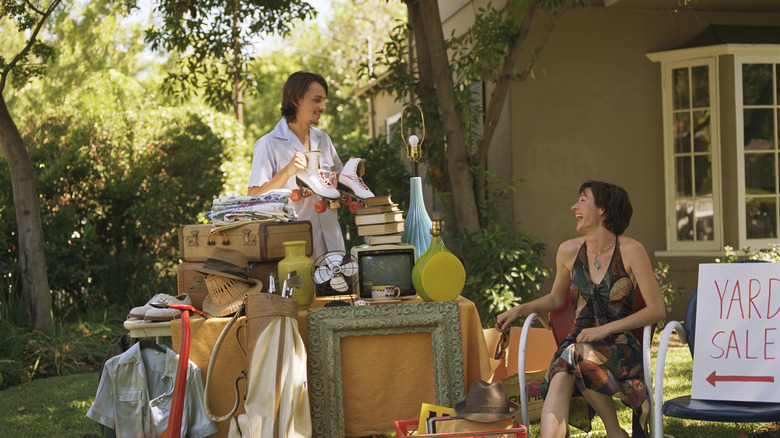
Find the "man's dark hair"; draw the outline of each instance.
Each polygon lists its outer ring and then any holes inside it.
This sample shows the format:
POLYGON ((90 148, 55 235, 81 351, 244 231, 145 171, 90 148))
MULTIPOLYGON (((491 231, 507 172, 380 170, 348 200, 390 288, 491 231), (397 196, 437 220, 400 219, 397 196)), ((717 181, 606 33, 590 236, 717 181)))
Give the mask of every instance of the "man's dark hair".
POLYGON ((627 191, 621 187, 614 184, 598 181, 590 181, 583 183, 579 190, 579 194, 582 194, 586 188, 590 188, 593 194, 595 205, 599 208, 604 209, 603 217, 603 221, 605 228, 619 236, 625 231, 629 224, 633 213, 633 209, 627 191))
POLYGON ((290 75, 283 88, 283 95, 281 107, 281 113, 288 123, 292 123, 296 121, 297 104, 304 96, 312 82, 316 82, 323 86, 327 97, 328 86, 325 80, 321 75, 313 73, 299 71, 290 75))

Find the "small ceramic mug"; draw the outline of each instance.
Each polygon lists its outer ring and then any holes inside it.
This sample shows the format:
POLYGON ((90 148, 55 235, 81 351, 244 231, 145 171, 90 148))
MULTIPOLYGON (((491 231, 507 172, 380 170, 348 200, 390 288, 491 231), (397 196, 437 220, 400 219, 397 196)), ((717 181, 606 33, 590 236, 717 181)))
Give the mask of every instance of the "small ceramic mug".
POLYGON ((386 286, 371 286, 372 298, 375 300, 387 300, 399 298, 401 293, 400 288, 392 285, 386 286))

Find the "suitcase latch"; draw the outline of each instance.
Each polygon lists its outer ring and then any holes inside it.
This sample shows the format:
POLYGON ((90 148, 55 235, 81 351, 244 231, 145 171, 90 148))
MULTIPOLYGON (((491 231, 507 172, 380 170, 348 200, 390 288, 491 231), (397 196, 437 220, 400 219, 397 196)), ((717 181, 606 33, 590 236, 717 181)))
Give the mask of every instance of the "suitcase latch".
POLYGON ((188 292, 202 292, 203 290, 203 277, 201 276, 195 276, 194 281, 193 283, 188 284, 188 292))
POLYGON ((244 245, 247 246, 256 246, 257 244, 257 236, 255 236, 251 235, 251 232, 249 228, 245 228, 241 230, 244 237, 244 245))
POLYGON ((197 247, 198 245, 198 235, 199 231, 197 230, 191 230, 191 236, 189 236, 185 237, 185 239, 187 246, 193 246, 197 247))

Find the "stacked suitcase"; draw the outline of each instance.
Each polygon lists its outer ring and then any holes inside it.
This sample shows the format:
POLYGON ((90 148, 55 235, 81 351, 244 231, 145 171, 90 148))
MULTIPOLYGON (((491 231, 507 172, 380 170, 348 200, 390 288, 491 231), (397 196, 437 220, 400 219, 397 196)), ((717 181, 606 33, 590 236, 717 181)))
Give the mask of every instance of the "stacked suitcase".
POLYGON ((263 291, 267 291, 269 274, 277 272, 277 264, 285 255, 283 241, 306 240, 306 253, 309 257, 312 252, 312 229, 310 221, 292 221, 290 222, 249 222, 244 225, 211 234, 211 224, 182 225, 179 229, 179 247, 181 261, 177 270, 178 294, 185 293, 190 296, 194 307, 202 310, 202 303, 207 293, 204 275, 195 270, 202 268, 211 247, 219 245, 243 252, 249 261, 248 276, 263 281, 263 291))

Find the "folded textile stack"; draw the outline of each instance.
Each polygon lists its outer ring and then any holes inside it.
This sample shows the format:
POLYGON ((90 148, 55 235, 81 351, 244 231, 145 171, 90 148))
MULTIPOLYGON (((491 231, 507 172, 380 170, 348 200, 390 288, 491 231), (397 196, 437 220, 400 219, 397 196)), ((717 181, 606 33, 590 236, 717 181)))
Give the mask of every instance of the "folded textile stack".
POLYGON ((291 221, 297 218, 292 206, 287 205, 291 191, 286 189, 279 189, 270 191, 261 195, 253 196, 227 196, 213 199, 212 211, 206 212, 206 216, 214 226, 227 228, 240 225, 248 221, 291 221))

